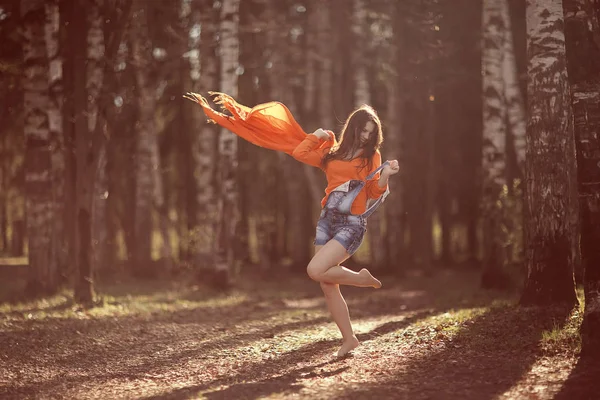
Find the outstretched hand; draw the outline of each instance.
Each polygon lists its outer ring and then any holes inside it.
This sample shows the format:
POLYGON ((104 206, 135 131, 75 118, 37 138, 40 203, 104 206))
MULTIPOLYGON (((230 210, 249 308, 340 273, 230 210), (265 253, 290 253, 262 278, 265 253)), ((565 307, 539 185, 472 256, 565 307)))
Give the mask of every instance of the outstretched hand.
POLYGON ((314 133, 313 131, 313 135, 317 136, 320 139, 326 140, 329 139, 329 135, 326 131, 321 128, 318 128, 314 133))
POLYGON ((389 160, 389 164, 384 167, 381 174, 385 174, 389 176, 393 175, 399 172, 399 165, 397 160, 389 160))

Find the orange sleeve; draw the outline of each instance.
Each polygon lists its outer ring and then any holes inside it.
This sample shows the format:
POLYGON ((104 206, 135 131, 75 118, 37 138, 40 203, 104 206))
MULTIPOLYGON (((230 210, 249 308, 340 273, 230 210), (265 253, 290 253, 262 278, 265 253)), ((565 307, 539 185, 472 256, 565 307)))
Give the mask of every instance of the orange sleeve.
POLYGON ((335 140, 332 132, 329 132, 329 140, 323 140, 312 134, 308 134, 304 140, 296 147, 292 153, 292 156, 297 160, 312 166, 320 167, 322 158, 328 153, 335 140))
MULTIPOLYGON (((377 199, 387 190, 388 186, 387 184, 383 187, 379 186, 378 182, 380 175, 379 171, 373 178, 366 183, 366 189, 368 198, 373 199, 377 199)), ((382 163, 381 155, 378 150, 373 157, 373 170, 377 169, 382 163)))

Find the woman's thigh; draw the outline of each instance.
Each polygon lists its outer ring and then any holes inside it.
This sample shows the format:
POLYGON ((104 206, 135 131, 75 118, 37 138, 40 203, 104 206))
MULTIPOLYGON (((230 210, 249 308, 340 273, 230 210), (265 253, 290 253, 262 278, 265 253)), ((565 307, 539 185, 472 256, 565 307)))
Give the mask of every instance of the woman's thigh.
POLYGON ((315 253, 308 266, 308 270, 309 274, 316 274, 323 273, 332 267, 338 265, 350 257, 343 245, 336 240, 332 239, 324 245, 320 246, 315 246, 315 253))

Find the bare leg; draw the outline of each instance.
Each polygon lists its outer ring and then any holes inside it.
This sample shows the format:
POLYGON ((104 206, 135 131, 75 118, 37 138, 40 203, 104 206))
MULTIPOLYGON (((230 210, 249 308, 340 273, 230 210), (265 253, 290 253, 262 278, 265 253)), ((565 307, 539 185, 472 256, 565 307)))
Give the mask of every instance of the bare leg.
POLYGON ((310 262, 307 268, 308 275, 315 281, 354 286, 381 288, 381 282, 372 276, 367 269, 363 269, 358 273, 339 265, 342 262, 348 258, 349 256, 345 249, 340 243, 335 240, 331 240, 323 246, 317 246, 317 252, 310 262))
POLYGON ((368 270, 364 269, 357 273, 338 264, 350 257, 344 248, 338 241, 332 240, 322 246, 316 246, 316 252, 307 269, 309 276, 313 279, 320 282, 321 287, 325 295, 326 303, 334 321, 338 327, 343 337, 343 343, 337 354, 339 356, 343 356, 358 346, 359 342, 354 334, 350 320, 349 312, 347 304, 342 295, 340 289, 340 284, 368 287, 381 287, 381 283, 373 277, 368 270))
POLYGON ((342 334, 343 339, 343 343, 337 354, 339 356, 343 356, 360 344, 354 333, 350 320, 348 306, 341 293, 339 285, 330 283, 321 282, 320 284, 325 296, 326 302, 333 319, 342 334))

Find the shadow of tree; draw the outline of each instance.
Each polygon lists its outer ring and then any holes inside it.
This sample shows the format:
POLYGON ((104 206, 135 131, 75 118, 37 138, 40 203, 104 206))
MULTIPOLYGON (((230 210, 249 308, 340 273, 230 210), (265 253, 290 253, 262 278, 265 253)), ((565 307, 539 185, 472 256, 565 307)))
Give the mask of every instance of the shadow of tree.
POLYGON ((520 308, 515 306, 510 308, 495 308, 473 320, 459 331, 452 341, 430 342, 431 346, 426 346, 422 356, 403 358, 396 364, 388 365, 387 378, 375 383, 362 385, 359 389, 350 389, 335 398, 342 399, 377 399, 381 398, 408 399, 475 399, 479 400, 494 399, 511 388, 532 366, 539 354, 539 342, 544 330, 564 325, 570 310, 560 309, 520 308))
MULTIPOLYGON (((201 369, 216 362, 225 349, 230 349, 227 359, 235 359, 236 349, 266 338, 330 321, 317 283, 307 281, 297 288, 295 280, 266 291, 246 289, 242 302, 175 310, 161 310, 148 314, 84 319, 54 318, 40 321, 12 320, 1 333, 15 364, 28 372, 39 368, 53 372, 44 379, 33 373, 25 375, 3 392, 15 395, 52 396, 65 388, 75 388, 107 382, 146 381, 150 375, 162 379, 174 370, 194 375, 193 369, 201 369), (292 307, 285 300, 296 301, 292 307)), ((353 318, 375 318, 382 316, 389 321, 366 333, 357 336, 365 342, 401 329, 432 314, 452 309, 488 304, 491 296, 473 296, 473 290, 463 298, 459 295, 448 297, 447 292, 462 292, 444 277, 444 286, 420 282, 387 281, 388 287, 378 290, 344 288, 353 318)), ((238 368, 230 375, 218 377, 209 382, 195 382, 187 387, 165 394, 171 398, 186 398, 193 393, 204 391, 218 397, 219 389, 232 398, 267 395, 278 389, 282 391, 299 391, 302 387, 299 382, 304 376, 341 373, 345 369, 320 371, 318 359, 339 345, 338 340, 316 342, 268 360, 260 356, 238 368)), ((211 297, 203 294, 180 292, 181 299, 190 296, 211 297)), ((463 275, 452 277, 464 285, 463 275)))
MULTIPOLYGON (((339 344, 339 340, 326 340, 307 345, 299 349, 284 354, 276 359, 253 364, 233 375, 218 379, 213 381, 178 389, 170 393, 146 398, 147 399, 186 399, 201 392, 208 391, 204 396, 216 399, 254 399, 275 393, 297 392, 304 386, 296 383, 301 379, 312 376, 325 377, 341 373, 350 367, 344 366, 328 371, 322 370, 316 371, 324 367, 344 363, 347 358, 337 358, 332 355, 329 361, 293 368, 287 372, 281 373, 293 365, 301 365, 334 350, 339 344), (225 389, 211 391, 209 390, 227 385, 225 389)), ((358 335, 360 341, 367 341, 395 330, 408 326, 430 314, 430 311, 421 311, 400 320, 387 322, 367 333, 358 335)))
POLYGON ((576 365, 563 385, 560 391, 554 398, 556 400, 575 400, 573 399, 590 400, 600 398, 600 359, 593 357, 583 357, 578 360, 576 365))

